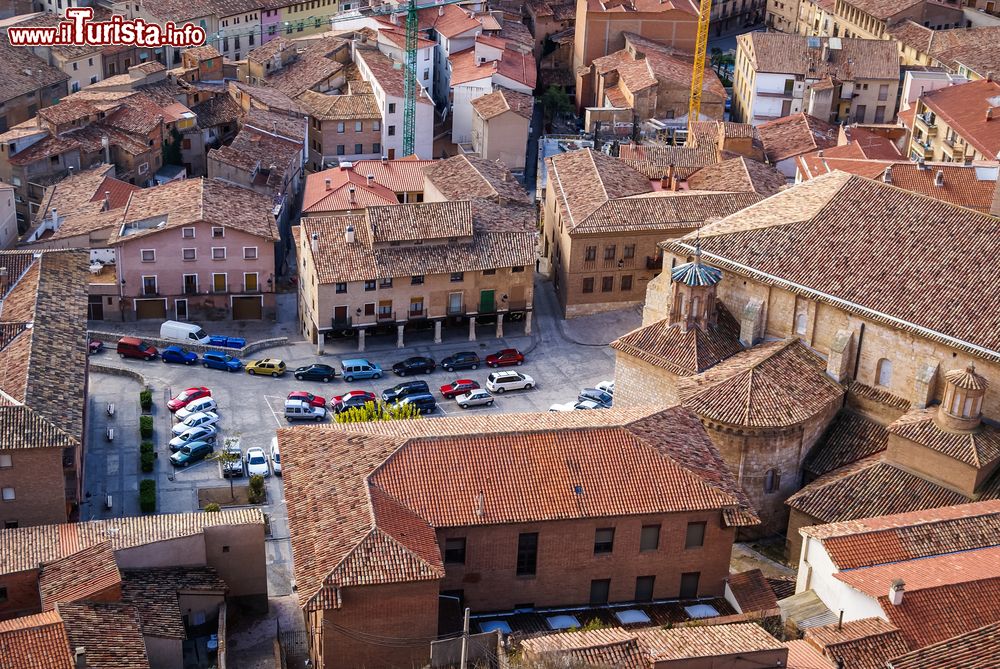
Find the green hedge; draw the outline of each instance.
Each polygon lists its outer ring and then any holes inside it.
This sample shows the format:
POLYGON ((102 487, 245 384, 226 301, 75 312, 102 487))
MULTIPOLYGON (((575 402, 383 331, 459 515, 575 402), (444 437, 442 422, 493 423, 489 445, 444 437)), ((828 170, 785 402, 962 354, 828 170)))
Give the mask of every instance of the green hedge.
POLYGON ((140 453, 150 453, 154 452, 155 448, 153 442, 147 440, 141 442, 140 447, 140 453))
POLYGON ((147 389, 140 392, 140 403, 142 411, 147 411, 151 410, 152 406, 152 391, 147 389))
POLYGON ((139 498, 140 508, 143 513, 154 513, 156 510, 156 482, 152 479, 145 479, 140 482, 139 489, 139 498))
POLYGON ((220 512, 221 508, 219 504, 215 503, 208 503, 204 508, 204 512, 220 512))
POLYGON ((248 489, 248 501, 253 504, 259 504, 264 502, 266 495, 263 476, 259 475, 254 475, 250 477, 248 489))
POLYGON ((141 452, 140 457, 141 471, 145 473, 151 473, 154 468, 154 462, 155 456, 153 452, 141 452))
POLYGON ((153 418, 150 416, 140 416, 139 421, 141 439, 150 439, 153 435, 153 418))

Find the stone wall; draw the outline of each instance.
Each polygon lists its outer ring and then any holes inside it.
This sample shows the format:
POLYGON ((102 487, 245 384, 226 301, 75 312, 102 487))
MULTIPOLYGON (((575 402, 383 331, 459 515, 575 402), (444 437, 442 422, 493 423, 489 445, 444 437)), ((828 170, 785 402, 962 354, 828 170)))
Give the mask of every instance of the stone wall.
POLYGON ((619 407, 627 406, 652 405, 664 408, 677 404, 676 383, 678 377, 667 370, 650 364, 628 353, 616 350, 615 379, 615 405, 619 407))

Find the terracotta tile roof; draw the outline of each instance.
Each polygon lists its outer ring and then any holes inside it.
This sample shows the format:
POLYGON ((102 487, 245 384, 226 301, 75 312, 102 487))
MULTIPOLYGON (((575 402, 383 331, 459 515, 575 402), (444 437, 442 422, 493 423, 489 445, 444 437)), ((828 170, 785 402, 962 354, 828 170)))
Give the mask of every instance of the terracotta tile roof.
POLYGON ((0 34, 0 81, 4 82, 0 95, 0 102, 5 102, 40 89, 66 82, 70 77, 59 69, 51 66, 33 54, 29 48, 11 46, 5 31, 0 34))
POLYGON ((272 111, 252 107, 243 119, 244 126, 277 134, 285 138, 301 141, 305 139, 306 130, 302 115, 291 115, 278 111, 272 111))
POLYGON ((982 548, 922 558, 841 571, 834 574, 834 578, 871 597, 877 598, 887 593, 895 579, 902 579, 905 583, 906 595, 925 589, 990 578, 1000 578, 1000 546, 982 548))
POLYGON ((886 661, 908 650, 901 634, 895 627, 878 617, 845 622, 840 624, 811 627, 805 630, 805 640, 819 647, 826 657, 846 668, 855 669, 885 669, 886 661))
POLYGON ((251 101, 251 108, 257 107, 273 111, 277 110, 301 116, 306 111, 300 103, 277 89, 269 86, 255 86, 235 81, 228 81, 230 95, 248 96, 251 101))
POLYGON ((530 203, 530 199, 526 191, 502 162, 491 161, 475 156, 459 155, 443 160, 437 161, 424 170, 425 179, 432 184, 447 200, 456 200, 476 198, 487 198, 501 203, 510 202, 530 203))
POLYGON ((1000 623, 994 623, 927 646, 892 659, 888 664, 889 669, 994 669, 1000 665, 1000 623))
POLYGON ((163 123, 166 116, 164 109, 149 96, 142 94, 137 94, 123 101, 120 107, 107 115, 102 122, 106 125, 131 134, 148 135, 158 128, 163 123))
POLYGON ((723 161, 700 169, 686 178, 689 189, 718 191, 753 192, 765 197, 772 195, 785 188, 787 181, 784 175, 772 167, 741 156, 723 161))
POLYGON ((453 202, 432 202, 416 203, 409 206, 392 205, 371 207, 366 210, 366 218, 370 228, 370 237, 373 244, 380 244, 396 241, 438 240, 473 236, 473 227, 471 205, 468 200, 453 202))
POLYGON ((444 5, 443 8, 433 7, 418 10, 418 24, 421 31, 432 29, 444 36, 451 39, 467 32, 481 29, 481 23, 476 20, 471 12, 454 5, 444 5))
POLYGON ((668 0, 664 3, 660 0, 587 0, 587 11, 594 13, 628 14, 637 12, 644 13, 651 13, 679 11, 694 15, 698 15, 698 5, 693 2, 686 2, 682 0, 668 0))
POLYGON ((862 415, 846 410, 842 410, 822 438, 814 447, 803 463, 803 469, 814 475, 819 476, 879 453, 885 450, 888 442, 888 432, 883 425, 862 415))
POLYGON ((773 163, 802 154, 837 146, 837 126, 803 113, 799 113, 763 123, 757 127, 768 160, 773 163))
POLYGON ((206 129, 228 124, 234 124, 244 117, 243 108, 229 95, 216 95, 190 108, 196 114, 199 128, 206 129))
POLYGON ((110 236, 110 244, 126 241, 201 221, 237 229, 267 240, 277 241, 279 237, 272 213, 273 204, 270 197, 217 179, 194 178, 175 181, 139 191, 132 196, 123 219, 123 227, 110 236), (163 227, 157 227, 154 222, 163 220, 163 227))
POLYGON ((609 200, 600 205, 596 210, 570 230, 570 234, 621 233, 660 230, 666 232, 681 233, 695 229, 705 221, 723 218, 760 201, 761 197, 753 192, 669 191, 660 190, 656 192, 609 200))
MULTIPOLYGON (((422 437, 407 436, 412 427, 403 424, 374 426, 366 424, 280 430, 278 437, 288 466, 285 477, 296 579, 301 604, 306 607, 336 607, 339 600, 338 589, 344 585, 399 582, 440 578, 444 573, 431 528, 654 513, 681 510, 730 510, 729 521, 757 523, 744 498, 734 495, 735 483, 695 415, 675 407, 629 426, 550 431, 526 431, 534 415, 519 414, 514 425, 507 416, 481 416, 476 433, 449 433, 448 418, 425 422, 438 424, 422 428, 446 434, 422 437)), ((470 423, 459 420, 462 430, 470 423)))
POLYGON ((338 167, 307 175, 302 207, 304 213, 313 215, 324 212, 355 210, 371 206, 397 204, 396 193, 375 180, 369 185, 365 174, 352 168, 348 169, 338 167), (330 183, 328 188, 326 184, 328 179, 330 183), (355 189, 352 196, 351 188, 355 189))
POLYGON ((553 634, 527 639, 521 642, 521 647, 528 658, 544 661, 549 657, 568 666, 587 666, 612 667, 624 669, 648 669, 649 663, 635 633, 621 628, 576 631, 553 634))
POLYGON ((299 103, 308 110, 310 115, 321 120, 381 120, 381 113, 378 107, 377 98, 373 95, 329 95, 309 90, 300 94, 297 99, 299 103))
MULTIPOLYGON (((827 50, 828 58, 823 58, 824 52, 823 48, 808 47, 808 36, 773 32, 750 32, 738 36, 737 40, 748 55, 750 67, 760 73, 797 74, 812 79, 835 78, 841 81, 854 81, 870 79, 885 80, 897 80, 899 76, 898 46, 889 40, 838 38, 842 48, 827 50)), ((829 37, 818 37, 824 47, 829 41, 829 37)))
POLYGON ((1000 577, 971 581, 905 593, 902 605, 894 607, 888 600, 888 595, 879 597, 879 602, 891 623, 899 628, 908 648, 920 648, 943 641, 990 624, 1000 622, 1000 577))
POLYGON ((865 0, 862 2, 855 0, 844 4, 855 7, 861 11, 870 15, 875 18, 884 20, 890 18, 903 11, 920 3, 921 0, 865 0))
MULTIPOLYGON (((636 92, 650 85, 655 85, 659 82, 682 89, 689 89, 692 81, 693 57, 689 54, 633 32, 623 32, 626 44, 643 56, 637 60, 628 49, 623 50, 617 63, 604 71, 618 69, 620 77, 630 91, 636 92)), ((717 74, 710 66, 705 69, 702 89, 704 98, 709 101, 713 98, 720 102, 726 100, 726 91, 717 74)), ((594 59, 595 67, 600 59, 594 59)))
POLYGON ((5 667, 9 665, 13 669, 74 669, 75 665, 69 650, 69 640, 61 617, 56 611, 48 612, 0 621, 0 658, 3 658, 5 667))
MULTIPOLYGON (((400 98, 404 97, 404 73, 402 69, 397 69, 393 61, 382 53, 374 46, 355 46, 355 57, 363 62, 386 95, 400 98)), ((421 86, 417 101, 421 104, 432 104, 425 89, 421 86)))
POLYGON ((743 613, 772 610, 778 608, 776 595, 759 568, 748 571, 730 574, 726 581, 740 609, 743 613))
POLYGON ((627 165, 650 179, 660 179, 665 175, 668 168, 673 165, 679 178, 686 179, 692 174, 702 168, 720 162, 716 145, 694 147, 650 146, 635 144, 623 144, 620 148, 619 159, 627 165))
POLYGON ((493 62, 497 74, 532 89, 536 88, 537 80, 537 66, 533 55, 530 51, 526 52, 513 48, 507 48, 502 52, 500 60, 493 62))
POLYGON ((60 603, 56 609, 63 620, 71 649, 82 647, 86 648, 86 666, 90 669, 149 669, 149 664, 138 612, 135 607, 117 603, 60 603))
MULTIPOLYGON (((1000 300, 1000 283, 988 269, 989 259, 1000 252, 994 218, 862 178, 834 172, 797 185, 701 230, 703 255, 706 261, 723 270, 756 278, 856 314, 901 328, 983 357, 1000 360, 1000 312, 989 307, 1000 300), (907 275, 909 280, 885 285, 885 276, 907 275), (940 288, 932 296, 918 287, 936 282, 940 288), (939 276, 961 276, 953 282, 940 283, 939 276), (866 257, 867 263, 851 263, 846 259, 866 257), (831 269, 851 265, 850 273, 831 269), (968 285, 980 286, 977 291, 966 291, 968 285), (906 243, 899 242, 904 229, 906 243)), ((687 255, 693 250, 691 239, 662 242, 663 247, 687 255)))
POLYGON ((491 93, 472 100, 471 104, 476 113, 484 119, 489 120, 506 112, 510 111, 526 119, 530 120, 532 116, 534 99, 529 95, 499 86, 491 93))
POLYGON ((108 540, 115 551, 202 533, 205 527, 233 525, 259 525, 263 529, 263 517, 259 509, 239 509, 213 513, 164 514, 160 515, 119 518, 61 525, 48 525, 0 530, 0 575, 36 569, 40 564, 53 561, 108 540))
POLYGON ((342 72, 344 65, 338 61, 325 57, 303 54, 299 59, 268 75, 266 81, 272 87, 292 98, 296 98, 304 92, 319 87, 342 72))
POLYGON ((46 188, 34 219, 34 223, 24 237, 30 236, 43 223, 43 219, 50 216, 53 209, 57 211, 62 222, 57 230, 46 236, 45 240, 66 238, 114 227, 120 224, 123 209, 132 193, 141 189, 133 185, 115 178, 114 166, 100 165, 94 168, 82 170, 46 188), (104 211, 105 192, 109 194, 111 209, 104 211))
POLYGON ((783 644, 788 650, 787 666, 793 669, 838 669, 834 663, 812 644, 804 639, 787 641, 783 644))
POLYGON ((269 192, 290 193, 293 188, 292 184, 286 184, 286 178, 290 179, 289 168, 298 169, 304 144, 302 140, 292 140, 272 133, 271 129, 261 130, 244 125, 229 145, 224 145, 209 151, 208 156, 210 160, 215 160, 246 171, 249 182, 251 174, 256 170, 256 174, 252 180, 254 185, 267 187, 269 192))
POLYGON ((931 409, 915 410, 901 417, 889 426, 889 432, 936 451, 966 464, 979 468, 986 467, 1000 457, 1000 430, 984 423, 974 432, 954 432, 941 429, 934 421, 934 417, 937 413, 937 406, 931 409))
POLYGON ((353 168, 355 172, 363 176, 372 175, 375 181, 385 186, 396 193, 413 192, 423 192, 424 170, 437 162, 433 160, 421 160, 413 156, 401 159, 387 160, 358 160, 353 163, 353 168))
MULTIPOLYGON (((197 47, 186 48, 183 53, 199 62, 222 57, 221 56, 220 52, 213 46, 209 44, 197 47)), ((213 3, 210 2, 207 4, 211 5, 213 3)))
POLYGON ((549 182, 555 190, 555 196, 566 226, 571 230, 583 222, 603 204, 609 200, 652 191, 649 180, 640 173, 609 156, 591 149, 584 149, 556 155, 548 159, 550 170, 549 182))
POLYGON ((665 319, 636 329, 611 343, 612 348, 679 375, 689 376, 702 372, 744 349, 739 342, 739 324, 721 303, 717 302, 717 326, 707 331, 695 327, 684 333, 679 325, 669 326, 669 320, 665 319))
POLYGON ((992 108, 1000 97, 1000 86, 997 82, 985 79, 979 80, 935 90, 921 96, 921 101, 948 125, 963 139, 987 159, 993 159, 1000 156, 1000 124, 986 118, 986 110, 992 108))
POLYGON ((677 391, 683 405, 702 417, 727 424, 754 427, 774 427, 794 425, 807 420, 844 395, 844 388, 825 375, 825 363, 796 337, 782 341, 766 343, 737 354, 702 373, 677 381, 677 391))
POLYGON ((907 412, 910 408, 910 401, 902 397, 900 397, 884 389, 875 387, 855 381, 849 383, 849 391, 854 395, 896 409, 907 412))
MULTIPOLYGON (((378 31, 378 37, 390 43, 400 49, 406 49, 406 33, 405 29, 394 27, 380 27, 378 31)), ((436 42, 432 40, 424 38, 418 34, 417 45, 418 49, 426 48, 435 46, 436 42)))
POLYGON ((923 26, 910 19, 889 25, 886 32, 892 39, 921 53, 926 54, 952 71, 958 71, 960 65, 964 65, 972 71, 983 77, 1000 66, 995 51, 989 47, 1000 37, 1000 26, 981 26, 940 30, 935 30, 923 26))
POLYGON ((181 639, 187 638, 181 609, 179 603, 179 594, 213 594, 224 596, 229 588, 213 568, 205 566, 172 567, 122 570, 122 601, 135 607, 138 611, 143 635, 162 638, 181 639))
POLYGON ((730 625, 703 625, 670 629, 646 628, 636 630, 635 632, 652 663, 678 661, 690 658, 740 655, 782 649, 780 642, 755 623, 739 623, 730 625))
POLYGON ((297 54, 299 43, 281 36, 278 36, 271 39, 262 45, 255 48, 246 54, 246 60, 250 62, 264 65, 268 63, 274 58, 289 50, 293 50, 297 54))
POLYGON ((105 541, 83 549, 72 554, 43 564, 39 576, 39 589, 44 611, 53 608, 57 603, 83 600, 121 584, 121 577, 110 542, 105 541))

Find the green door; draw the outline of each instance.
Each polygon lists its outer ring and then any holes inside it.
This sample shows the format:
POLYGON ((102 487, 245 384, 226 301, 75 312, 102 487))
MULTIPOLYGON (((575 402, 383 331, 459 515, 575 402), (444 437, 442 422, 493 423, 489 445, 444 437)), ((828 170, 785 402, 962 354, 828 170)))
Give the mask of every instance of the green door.
POLYGON ((478 311, 481 313, 493 313, 495 310, 494 290, 482 290, 480 296, 480 302, 478 311))

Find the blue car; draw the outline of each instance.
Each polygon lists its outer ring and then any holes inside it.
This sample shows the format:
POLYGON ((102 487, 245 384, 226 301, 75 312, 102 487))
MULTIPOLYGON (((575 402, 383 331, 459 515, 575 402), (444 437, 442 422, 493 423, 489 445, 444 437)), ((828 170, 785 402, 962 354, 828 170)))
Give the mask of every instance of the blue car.
POLYGON ((195 364, 198 360, 198 355, 192 352, 175 345, 171 345, 161 352, 161 358, 164 363, 179 363, 187 365, 195 364))
POLYGON ((217 369, 225 371, 239 371, 242 367, 241 361, 234 357, 221 352, 210 351, 205 353, 202 357, 203 366, 207 368, 217 369))

